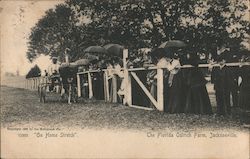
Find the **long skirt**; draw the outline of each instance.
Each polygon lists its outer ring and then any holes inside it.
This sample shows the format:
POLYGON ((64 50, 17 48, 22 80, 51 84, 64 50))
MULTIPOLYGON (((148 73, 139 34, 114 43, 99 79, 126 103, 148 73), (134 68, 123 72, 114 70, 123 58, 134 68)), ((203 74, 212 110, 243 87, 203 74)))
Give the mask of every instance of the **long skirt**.
POLYGON ((220 115, 229 115, 231 113, 230 98, 230 93, 228 89, 219 89, 215 91, 217 106, 217 114, 220 115))
POLYGON ((207 90, 205 85, 199 85, 191 87, 190 87, 187 92, 187 95, 185 107, 185 113, 200 114, 212 114, 212 109, 210 101, 207 90))
POLYGON ((164 88, 165 96, 164 94, 165 100, 164 99, 165 106, 165 110, 170 113, 183 113, 184 111, 185 99, 186 95, 185 92, 187 92, 183 90, 184 86, 184 80, 181 71, 178 72, 178 73, 174 75, 171 86, 165 86, 164 88))
POLYGON ((100 73, 96 75, 95 79, 93 79, 93 93, 94 97, 98 100, 103 100, 104 98, 104 83, 102 73, 101 75, 100 73))
POLYGON ((246 110, 250 110, 250 86, 244 86, 243 88, 243 85, 240 89, 239 98, 239 102, 238 106, 243 109, 246 110))

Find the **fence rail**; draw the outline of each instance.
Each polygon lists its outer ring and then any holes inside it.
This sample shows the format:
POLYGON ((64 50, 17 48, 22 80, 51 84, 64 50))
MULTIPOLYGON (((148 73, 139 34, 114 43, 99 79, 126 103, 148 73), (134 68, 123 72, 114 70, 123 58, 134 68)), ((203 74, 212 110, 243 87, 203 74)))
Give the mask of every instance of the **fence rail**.
MULTIPOLYGON (((112 72, 120 71, 123 75, 122 79, 125 85, 124 89, 123 100, 123 104, 133 107, 139 108, 146 109, 150 110, 150 108, 143 106, 139 106, 135 105, 132 101, 132 85, 131 81, 132 79, 138 84, 140 89, 144 92, 146 96, 155 107, 157 109, 160 111, 164 111, 164 104, 163 87, 164 89, 163 82, 164 78, 163 77, 163 71, 165 68, 154 67, 142 68, 128 68, 124 67, 119 70, 113 69, 93 70, 82 72, 78 72, 76 76, 77 80, 77 91, 78 97, 81 97, 82 91, 83 83, 87 83, 88 94, 88 98, 92 99, 94 95, 93 88, 93 80, 91 75, 97 73, 102 73, 103 83, 103 88, 99 89, 102 89, 104 93, 104 101, 109 102, 117 103, 118 91, 118 87, 117 81, 120 77, 116 76, 112 76, 112 78, 108 77, 108 71, 114 71, 112 72), (157 73, 156 75, 157 87, 157 98, 153 97, 148 89, 138 76, 137 73, 139 71, 150 71, 155 69, 157 73), (81 78, 84 74, 86 78, 81 78), (109 84, 111 79, 112 86, 109 84)), ((31 90, 37 90, 39 85, 42 83, 47 83, 49 79, 43 76, 41 77, 27 78, 29 79, 22 78, 22 80, 4 80, 9 82, 8 86, 23 88, 31 90)), ((246 62, 242 63, 227 63, 226 66, 236 67, 240 66, 249 65, 250 67, 250 62, 246 62)), ((201 64, 197 67, 206 68, 217 67, 220 65, 218 64, 201 64)), ((188 65, 184 65, 179 68, 189 68, 194 66, 188 65)))
POLYGON ((39 85, 42 83, 47 83, 48 81, 48 77, 44 76, 40 76, 42 77, 35 77, 26 79, 25 84, 25 89, 33 90, 37 90, 39 85))
MULTIPOLYGON (((163 71, 166 67, 159 67, 137 68, 128 68, 124 67, 126 68, 121 68, 120 70, 110 69, 112 71, 122 71, 124 75, 123 79, 125 84, 124 90, 125 94, 124 92, 123 104, 127 104, 128 106, 135 107, 139 107, 144 109, 151 109, 145 107, 137 106, 132 103, 132 86, 131 79, 133 78, 143 91, 149 99, 152 104, 160 111, 164 111, 164 98, 163 93, 164 89, 163 80, 164 80, 163 75, 163 71), (137 75, 136 72, 139 71, 149 71, 151 70, 156 70, 157 72, 156 78, 157 84, 157 99, 154 98, 150 92, 137 75)), ((94 70, 82 72, 77 73, 77 81, 78 95, 80 98, 81 94, 81 85, 82 81, 80 76, 84 75, 84 74, 88 76, 88 82, 89 98, 93 98, 93 86, 91 78, 91 73, 94 73, 103 72, 103 78, 104 84, 103 82, 104 87, 102 88, 104 92, 105 101, 109 101, 109 99, 111 95, 109 85, 109 80, 107 76, 108 72, 107 68, 102 70, 94 70)), ((117 103, 117 80, 117 76, 113 76, 112 79, 112 95, 113 99, 111 102, 117 103)), ((246 62, 242 63, 228 63, 225 65, 232 67, 242 66, 246 65, 250 65, 250 62, 246 62)), ((220 66, 220 64, 201 64, 197 67, 202 68, 207 68, 216 67, 220 66)), ((191 65, 184 65, 179 67, 180 68, 187 68, 194 67, 191 65)))

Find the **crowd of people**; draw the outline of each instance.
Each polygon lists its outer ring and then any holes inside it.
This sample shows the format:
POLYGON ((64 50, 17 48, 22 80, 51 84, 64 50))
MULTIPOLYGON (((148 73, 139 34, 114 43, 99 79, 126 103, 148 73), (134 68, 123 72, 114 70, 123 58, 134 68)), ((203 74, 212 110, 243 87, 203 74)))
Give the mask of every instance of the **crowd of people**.
MULTIPOLYGON (((204 72, 198 66, 200 59, 198 55, 190 53, 180 54, 176 51, 165 48, 163 49, 156 49, 147 55, 128 59, 127 64, 127 68, 142 67, 148 68, 150 66, 164 67, 164 93, 164 111, 171 113, 213 114, 213 112, 208 92, 206 86, 208 82, 205 78, 204 72), (193 67, 179 68, 184 65, 191 65, 193 67)), ((231 111, 231 107, 238 107, 246 110, 250 110, 250 66, 228 66, 225 64, 232 61, 232 57, 230 53, 223 52, 215 59, 209 61, 211 67, 208 68, 208 72, 211 76, 211 81, 214 85, 217 107, 217 115, 230 115, 231 111), (213 67, 214 62, 220 65, 213 67), (232 96, 233 105, 231 106, 231 96, 232 96)), ((93 98, 100 100, 104 100, 104 73, 101 69, 106 69, 109 91, 110 95, 108 101, 121 103, 123 101, 125 85, 124 80, 124 76, 122 58, 117 56, 111 57, 105 57, 103 54, 102 56, 93 60, 88 64, 78 67, 78 72, 81 72, 95 70, 100 70, 95 72, 90 73, 92 82, 93 98)), ((148 89, 153 97, 157 100, 157 71, 144 69, 136 72, 139 78, 148 89)), ((153 108, 155 107, 143 91, 135 80, 131 77, 132 87, 132 103, 135 105, 139 105, 153 108)), ((81 77, 81 96, 88 98, 89 91, 88 86, 88 75, 84 73, 81 77)), ((242 57, 233 62, 241 62, 250 61, 249 56, 242 55, 242 57)))

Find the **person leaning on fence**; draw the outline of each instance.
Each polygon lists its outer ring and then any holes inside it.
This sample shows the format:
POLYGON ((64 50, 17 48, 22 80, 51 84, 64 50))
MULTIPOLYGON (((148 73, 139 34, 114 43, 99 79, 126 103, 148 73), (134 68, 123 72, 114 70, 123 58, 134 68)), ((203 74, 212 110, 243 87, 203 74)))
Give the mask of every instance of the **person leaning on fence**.
POLYGON ((99 63, 100 63, 100 60, 93 60, 90 65, 89 69, 90 71, 94 71, 96 70, 98 71, 96 72, 94 72, 90 73, 92 81, 93 94, 93 98, 98 100, 102 99, 104 93, 102 92, 104 91, 100 91, 100 87, 101 88, 103 87, 102 83, 103 85, 102 77, 100 77, 100 72, 98 72, 99 71, 101 70, 99 63))
POLYGON ((120 103, 122 102, 122 99, 124 95, 124 89, 125 85, 124 81, 122 85, 122 83, 124 76, 123 71, 121 71, 120 57, 112 57, 111 59, 106 61, 107 73, 108 78, 109 90, 110 97, 108 101, 111 102, 117 102, 118 99, 119 104, 120 103), (117 99, 115 97, 118 95, 117 99), (116 89, 116 90, 113 89, 117 88, 116 89), (116 88, 115 86, 116 84, 116 88))
MULTIPOLYGON (((88 98, 88 75, 86 74, 84 74, 80 76, 81 93, 81 97, 86 98, 88 98)), ((88 65, 83 65, 78 67, 78 72, 86 72, 88 67, 88 65)))
MULTIPOLYGON (((229 87, 229 92, 232 97, 232 101, 233 107, 237 107, 238 105, 238 99, 239 93, 238 95, 239 87, 238 83, 239 75, 239 67, 229 67, 232 77, 233 78, 227 80, 230 80, 231 85, 229 87)), ((228 58, 227 62, 231 63, 238 62, 239 60, 236 54, 231 53, 233 52, 225 51, 227 52, 224 52, 228 54, 228 58)))
MULTIPOLYGON (((250 111, 250 67, 249 65, 241 66, 240 64, 239 72, 240 78, 241 76, 240 90, 239 97, 239 101, 238 105, 241 109, 250 111)), ((250 62, 250 55, 246 56, 247 55, 243 55, 241 62, 250 62)))
POLYGON ((53 64, 49 65, 48 70, 48 74, 50 81, 51 79, 51 84, 49 88, 50 92, 51 91, 54 89, 55 83, 55 82, 59 82, 60 81, 59 70, 60 64, 58 64, 58 58, 56 57, 52 57, 52 63, 53 64))
POLYGON ((189 68, 185 68, 187 74, 185 79, 186 79, 187 88, 187 92, 185 106, 184 112, 186 113, 199 114, 212 114, 212 109, 210 101, 206 87, 206 84, 207 82, 198 66, 199 60, 199 58, 197 54, 187 54, 187 64, 190 64, 194 67, 189 68))
POLYGON ((111 102, 112 102, 112 99, 113 95, 112 97, 113 91, 112 87, 113 88, 112 82, 113 74, 113 65, 112 60, 107 60, 106 63, 107 74, 108 86, 109 90, 108 90, 110 95, 108 101, 111 102))
POLYGON ((97 63, 98 73, 97 71, 94 75, 96 79, 96 85, 94 86, 96 91, 95 94, 94 94, 97 100, 104 100, 104 89, 100 89, 100 88, 104 88, 104 81, 102 68, 103 69, 105 68, 104 64, 105 66, 105 61, 102 59, 103 60, 99 60, 97 63))
MULTIPOLYGON (((157 49, 150 53, 152 62, 155 65, 159 68, 165 68, 170 65, 169 64, 171 60, 172 54, 171 50, 170 50, 166 48, 164 49, 157 49)), ((147 78, 147 82, 150 87, 150 91, 152 95, 156 100, 157 96, 157 70, 152 70, 148 73, 147 78)), ((164 110, 167 110, 168 106, 169 96, 169 74, 170 74, 168 69, 163 69, 163 75, 164 87, 163 91, 164 101, 164 110)), ((154 107, 152 102, 149 106, 154 107)))
POLYGON ((167 69, 169 72, 169 74, 166 85, 166 88, 165 88, 167 92, 166 99, 167 104, 166 105, 166 111, 170 113, 183 113, 184 111, 185 99, 186 95, 186 91, 183 90, 184 86, 184 82, 185 80, 183 77, 182 71, 179 67, 181 66, 179 57, 175 55, 173 51, 172 51, 169 57, 169 60, 167 65, 167 69))
POLYGON ((124 88, 125 89, 124 73, 121 69, 122 68, 121 65, 121 59, 119 57, 115 57, 113 58, 114 68, 114 75, 116 79, 117 83, 117 90, 113 90, 115 91, 112 93, 117 93, 118 95, 118 103, 121 103, 123 99, 125 92, 124 88))
POLYGON ((215 84, 214 85, 215 92, 217 105, 217 114, 220 115, 230 115, 231 111, 230 100, 230 85, 232 85, 232 80, 231 80, 233 77, 231 70, 227 65, 226 67, 226 62, 228 58, 228 54, 222 53, 218 56, 217 61, 221 65, 218 67, 214 67, 212 71, 211 78, 211 83, 215 84))
MULTIPOLYGON (((149 87, 151 95, 156 99, 157 99, 157 70, 150 70, 147 74, 147 84, 149 87)), ((158 59, 154 56, 152 57, 151 57, 153 65, 157 65, 158 59)), ((150 106, 151 108, 155 108, 154 104, 151 102, 150 101, 150 106)))

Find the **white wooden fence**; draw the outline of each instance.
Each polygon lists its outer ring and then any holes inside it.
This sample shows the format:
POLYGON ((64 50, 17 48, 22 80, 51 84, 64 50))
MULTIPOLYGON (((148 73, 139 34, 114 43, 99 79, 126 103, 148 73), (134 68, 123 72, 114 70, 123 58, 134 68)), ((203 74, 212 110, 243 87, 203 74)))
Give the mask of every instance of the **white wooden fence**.
MULTIPOLYGON (((164 111, 164 92, 163 94, 164 85, 163 70, 167 68, 154 67, 144 68, 126 68, 126 61, 128 55, 124 54, 124 65, 125 67, 120 70, 124 75, 123 79, 125 83, 123 100, 123 104, 133 107, 151 110, 152 108, 147 107, 134 105, 132 101, 132 87, 131 80, 134 79, 139 86, 143 91, 152 104, 160 111, 164 111), (137 71, 142 71, 145 70, 156 70, 157 72, 156 78, 157 84, 157 99, 155 99, 148 89, 137 75, 137 71)), ((82 91, 82 80, 81 76, 83 75, 87 76, 86 82, 89 84, 87 85, 88 91, 88 97, 91 99, 93 96, 93 82, 91 77, 91 73, 97 73, 102 71, 103 75, 103 89, 104 95, 104 100, 107 102, 112 102, 117 103, 117 86, 118 88, 117 81, 117 76, 112 77, 112 88, 113 93, 111 94, 109 86, 108 76, 108 72, 107 68, 102 70, 97 70, 82 72, 77 73, 77 93, 80 98, 82 91), (109 100, 112 94, 112 101, 109 100)), ((42 83, 48 83, 48 77, 35 77, 33 78, 18 80, 21 81, 18 85, 19 88, 23 88, 31 90, 38 90, 38 86, 42 83)), ((250 65, 250 62, 243 63, 226 63, 227 66, 236 66, 250 65)), ((201 64, 197 67, 204 68, 208 68, 212 66, 209 64, 201 64)), ((17 87, 18 82, 12 81, 9 86, 17 87)), ((194 66, 188 65, 184 65, 179 68, 188 68, 194 66)), ((214 64, 213 67, 219 66, 219 64, 214 64)))
MULTIPOLYGON (((124 73, 125 91, 123 102, 123 104, 127 104, 128 106, 133 107, 145 109, 153 109, 151 108, 134 105, 132 102, 132 90, 131 79, 133 78, 137 83, 149 99, 152 104, 160 111, 164 111, 164 97, 163 93, 164 89, 163 80, 163 70, 167 68, 163 68, 153 67, 147 68, 131 68, 129 69, 125 67, 121 69, 124 73), (148 89, 143 83, 137 75, 136 73, 137 71, 141 71, 143 70, 157 70, 157 99, 154 98, 148 89)), ((81 72, 77 73, 77 79, 78 95, 80 98, 81 94, 81 80, 80 76, 86 74, 88 77, 89 98, 93 98, 93 95, 92 82, 90 73, 96 73, 100 72, 100 70, 93 70, 95 71, 91 71, 81 72)), ((104 87, 99 89, 103 89, 105 101, 108 101, 110 95, 107 75, 107 71, 106 69, 102 70, 103 71, 104 87)), ((229 66, 250 65, 250 62, 247 62, 243 63, 228 63, 225 65, 229 66)), ((117 90, 116 77, 117 76, 113 76, 112 82, 112 89, 113 91, 117 90)), ((212 66, 209 64, 201 64, 197 67, 203 68, 207 68, 212 66)), ((116 102, 117 96, 117 92, 112 94, 113 96, 113 101, 111 102, 116 102)), ((180 66, 180 68, 189 68, 194 66, 188 65, 183 65, 185 66, 180 66)), ((219 66, 219 64, 214 64, 213 67, 219 66)))
POLYGON ((47 83, 48 81, 48 77, 40 76, 42 77, 35 77, 26 79, 25 84, 25 89, 34 90, 38 90, 38 86, 42 83, 47 83))

